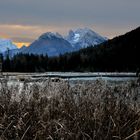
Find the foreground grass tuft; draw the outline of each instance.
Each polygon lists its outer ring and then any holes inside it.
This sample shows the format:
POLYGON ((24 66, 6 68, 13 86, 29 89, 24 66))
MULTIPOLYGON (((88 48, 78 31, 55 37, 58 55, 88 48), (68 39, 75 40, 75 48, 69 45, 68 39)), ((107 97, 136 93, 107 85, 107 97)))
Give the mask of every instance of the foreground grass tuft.
POLYGON ((106 84, 102 81, 96 81, 89 84, 89 83, 70 85, 66 82, 53 83, 48 80, 41 83, 42 84, 37 83, 31 84, 27 83, 23 83, 22 88, 18 85, 8 85, 7 81, 1 81, 0 84, 0 140, 49 140, 58 139, 79 140, 83 139, 106 140, 125 140, 129 139, 140 140, 140 87, 136 83, 132 83, 116 85, 110 85, 106 84))

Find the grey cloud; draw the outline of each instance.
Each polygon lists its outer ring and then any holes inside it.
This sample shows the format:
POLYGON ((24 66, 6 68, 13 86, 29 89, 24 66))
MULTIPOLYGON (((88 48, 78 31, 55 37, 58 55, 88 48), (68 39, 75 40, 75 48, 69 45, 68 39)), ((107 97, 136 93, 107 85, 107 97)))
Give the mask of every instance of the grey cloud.
MULTIPOLYGON (((140 1, 138 0, 0 0, 0 24, 13 24, 37 26, 56 26, 62 28, 62 26, 66 29, 69 27, 87 26, 95 28, 111 27, 110 31, 111 29, 116 28, 116 33, 119 28, 124 28, 124 31, 125 30, 139 26, 140 20, 140 15, 139 17, 140 10, 139 5, 140 7, 140 1)), ((103 32, 108 32, 105 28, 103 32)))

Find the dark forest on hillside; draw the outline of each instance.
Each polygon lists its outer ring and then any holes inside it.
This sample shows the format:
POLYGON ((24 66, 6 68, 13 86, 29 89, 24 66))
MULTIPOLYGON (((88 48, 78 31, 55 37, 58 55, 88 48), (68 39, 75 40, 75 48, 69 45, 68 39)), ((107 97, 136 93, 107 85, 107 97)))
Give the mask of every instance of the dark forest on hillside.
POLYGON ((140 27, 124 35, 115 38, 97 46, 92 47, 92 46, 81 50, 76 52, 70 53, 65 54, 58 57, 54 57, 48 58, 47 54, 46 56, 41 55, 39 56, 31 54, 20 54, 16 55, 12 58, 11 58, 7 55, 5 59, 1 58, 3 61, 3 71, 6 72, 35 72, 56 71, 73 71, 88 72, 86 71, 96 72, 100 71, 101 72, 121 72, 136 71, 139 67, 140 69, 140 27))

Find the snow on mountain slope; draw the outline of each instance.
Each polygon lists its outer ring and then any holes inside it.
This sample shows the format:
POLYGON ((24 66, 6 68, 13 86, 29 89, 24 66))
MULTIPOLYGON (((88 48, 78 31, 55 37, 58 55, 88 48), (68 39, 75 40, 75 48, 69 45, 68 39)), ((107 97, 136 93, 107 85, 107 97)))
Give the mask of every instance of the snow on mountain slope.
POLYGON ((83 28, 85 29, 78 29, 75 31, 70 31, 68 36, 65 38, 62 37, 59 33, 55 33, 49 32, 43 34, 28 47, 21 50, 19 51, 23 53, 36 54, 41 54, 45 55, 46 54, 49 56, 57 56, 64 53, 69 52, 75 51, 92 45, 92 46, 97 45, 101 43, 102 43, 107 40, 107 39, 101 36, 95 32, 87 28, 83 28))
POLYGON ((13 44, 11 40, 7 39, 0 39, 0 53, 3 53, 7 51, 8 50, 12 50, 17 49, 16 45, 13 44))
POLYGON ((22 49, 22 53, 37 54, 41 54, 45 55, 47 54, 49 56, 57 56, 61 54, 65 54, 64 53, 72 51, 73 49, 70 43, 61 36, 60 34, 56 33, 47 32, 42 35, 36 40, 28 47, 23 50, 22 49))
POLYGON ((82 29, 78 29, 74 31, 70 30, 68 36, 66 38, 67 41, 70 42, 75 49, 79 49, 84 48, 90 46, 98 45, 98 44, 102 43, 108 39, 106 38, 101 36, 95 32, 90 29, 86 28, 82 29))
POLYGON ((7 50, 7 47, 10 51, 12 57, 13 56, 18 53, 31 54, 42 55, 40 54, 51 56, 56 56, 69 52, 76 51, 82 48, 84 48, 90 46, 98 45, 98 44, 102 43, 107 40, 107 39, 101 36, 95 32, 90 29, 86 28, 82 29, 78 29, 74 31, 69 31, 69 35, 66 37, 65 38, 58 33, 56 33, 48 32, 43 34, 28 47, 25 47, 25 46, 19 49, 17 49, 15 45, 14 46, 10 40, 9 41, 1 41, 1 49, 3 52, 7 50))

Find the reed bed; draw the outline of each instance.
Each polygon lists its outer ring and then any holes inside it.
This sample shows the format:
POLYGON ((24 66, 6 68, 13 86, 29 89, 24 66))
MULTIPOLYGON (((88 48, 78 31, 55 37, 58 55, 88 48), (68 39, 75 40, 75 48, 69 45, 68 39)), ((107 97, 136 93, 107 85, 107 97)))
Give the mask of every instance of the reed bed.
POLYGON ((88 83, 77 83, 72 85, 65 81, 53 82, 49 80, 44 80, 40 83, 35 82, 31 84, 27 82, 23 82, 22 86, 14 84, 9 86, 7 80, 1 80, 0 83, 0 140, 66 140, 130 140, 128 139, 139 140, 140 138, 140 86, 135 82, 130 82, 121 84, 109 85, 102 80, 98 80, 88 83))

